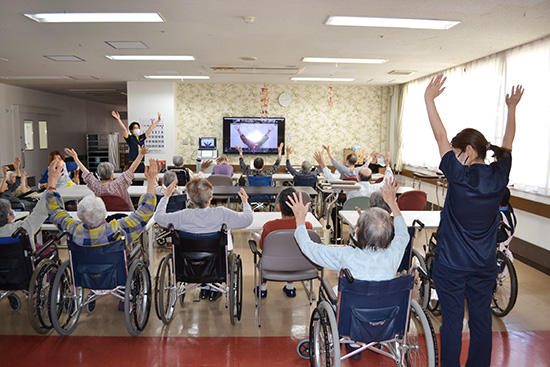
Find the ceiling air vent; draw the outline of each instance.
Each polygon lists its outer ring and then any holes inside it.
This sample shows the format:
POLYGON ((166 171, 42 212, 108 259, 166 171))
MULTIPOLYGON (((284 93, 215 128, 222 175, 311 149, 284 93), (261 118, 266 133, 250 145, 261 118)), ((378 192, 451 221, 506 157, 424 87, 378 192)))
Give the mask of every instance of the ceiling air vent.
POLYGON ((297 75, 302 72, 303 68, 293 67, 265 67, 243 66, 213 66, 207 68, 217 74, 253 74, 262 75, 266 74, 277 75, 297 75))
POLYGON ((407 70, 393 70, 387 73, 390 75, 397 75, 406 76, 414 74, 417 71, 407 70))

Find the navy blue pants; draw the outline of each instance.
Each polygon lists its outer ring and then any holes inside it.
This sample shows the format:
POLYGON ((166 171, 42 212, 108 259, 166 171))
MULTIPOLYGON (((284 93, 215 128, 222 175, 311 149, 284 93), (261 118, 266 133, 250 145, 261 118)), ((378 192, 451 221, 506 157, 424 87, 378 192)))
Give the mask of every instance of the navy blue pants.
POLYGON ((490 309, 497 271, 495 261, 495 268, 490 270, 472 271, 457 270, 441 264, 436 260, 433 269, 433 278, 440 302, 442 315, 442 325, 440 329, 441 345, 441 366, 448 367, 460 367, 460 359, 464 313, 464 297, 466 297, 469 315, 470 342, 466 367, 490 367, 492 344, 492 315, 490 309))

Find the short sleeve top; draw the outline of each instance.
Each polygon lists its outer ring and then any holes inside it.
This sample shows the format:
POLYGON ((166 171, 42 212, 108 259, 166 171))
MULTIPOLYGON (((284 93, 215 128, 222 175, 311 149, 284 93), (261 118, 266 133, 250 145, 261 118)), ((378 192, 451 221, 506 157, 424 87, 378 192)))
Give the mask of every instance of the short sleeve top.
MULTIPOLYGON (((129 147, 129 159, 130 165, 136 159, 139 153, 139 147, 144 145, 144 143, 147 138, 146 134, 144 132, 142 135, 136 136, 132 134, 129 134, 125 139, 129 147)), ((142 162, 144 162, 144 158, 142 158, 142 162)))
POLYGON ((474 164, 469 167, 461 164, 455 156, 454 151, 450 150, 443 156, 439 167, 446 177, 449 187, 441 217, 438 233, 438 241, 436 249, 436 260, 448 267, 461 270, 489 270, 496 265, 495 254, 499 206, 508 182, 512 159, 510 154, 506 157, 489 165, 483 164, 474 164))

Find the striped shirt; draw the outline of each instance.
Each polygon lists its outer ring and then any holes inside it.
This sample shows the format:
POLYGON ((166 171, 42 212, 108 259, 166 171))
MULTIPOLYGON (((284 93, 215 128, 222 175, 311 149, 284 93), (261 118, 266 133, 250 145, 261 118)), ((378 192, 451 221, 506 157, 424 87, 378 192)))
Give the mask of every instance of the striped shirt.
POLYGON ((130 213, 127 217, 116 220, 113 220, 108 223, 104 220, 101 224, 94 228, 90 228, 78 220, 73 218, 69 213, 64 210, 62 199, 58 192, 46 192, 47 208, 49 212, 49 219, 54 224, 62 231, 68 232, 70 240, 77 245, 89 247, 93 247, 106 245, 110 243, 114 233, 122 229, 126 235, 126 245, 130 244, 137 239, 152 216, 156 205, 156 196, 151 194, 145 194, 141 197, 138 208, 136 211, 130 213))
POLYGON ((133 210, 134 207, 128 192, 128 187, 131 186, 134 175, 129 171, 124 171, 120 177, 112 181, 104 183, 99 180, 94 174, 88 171, 83 173, 83 178, 89 188, 96 196, 105 195, 117 195, 123 197, 129 205, 129 210, 133 210))

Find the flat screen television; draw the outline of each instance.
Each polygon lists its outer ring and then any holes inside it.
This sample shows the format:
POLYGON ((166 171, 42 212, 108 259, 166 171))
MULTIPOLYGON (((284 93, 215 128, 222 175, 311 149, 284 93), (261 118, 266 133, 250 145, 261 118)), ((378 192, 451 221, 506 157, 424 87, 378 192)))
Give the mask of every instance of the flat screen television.
POLYGON ((215 149, 216 147, 216 138, 214 137, 200 137, 199 140, 199 149, 215 149))
POLYGON ((285 132, 285 117, 274 118, 258 117, 223 117, 223 152, 229 154, 238 152, 235 146, 241 147, 244 154, 278 154, 277 150, 279 143, 284 142, 285 132))

